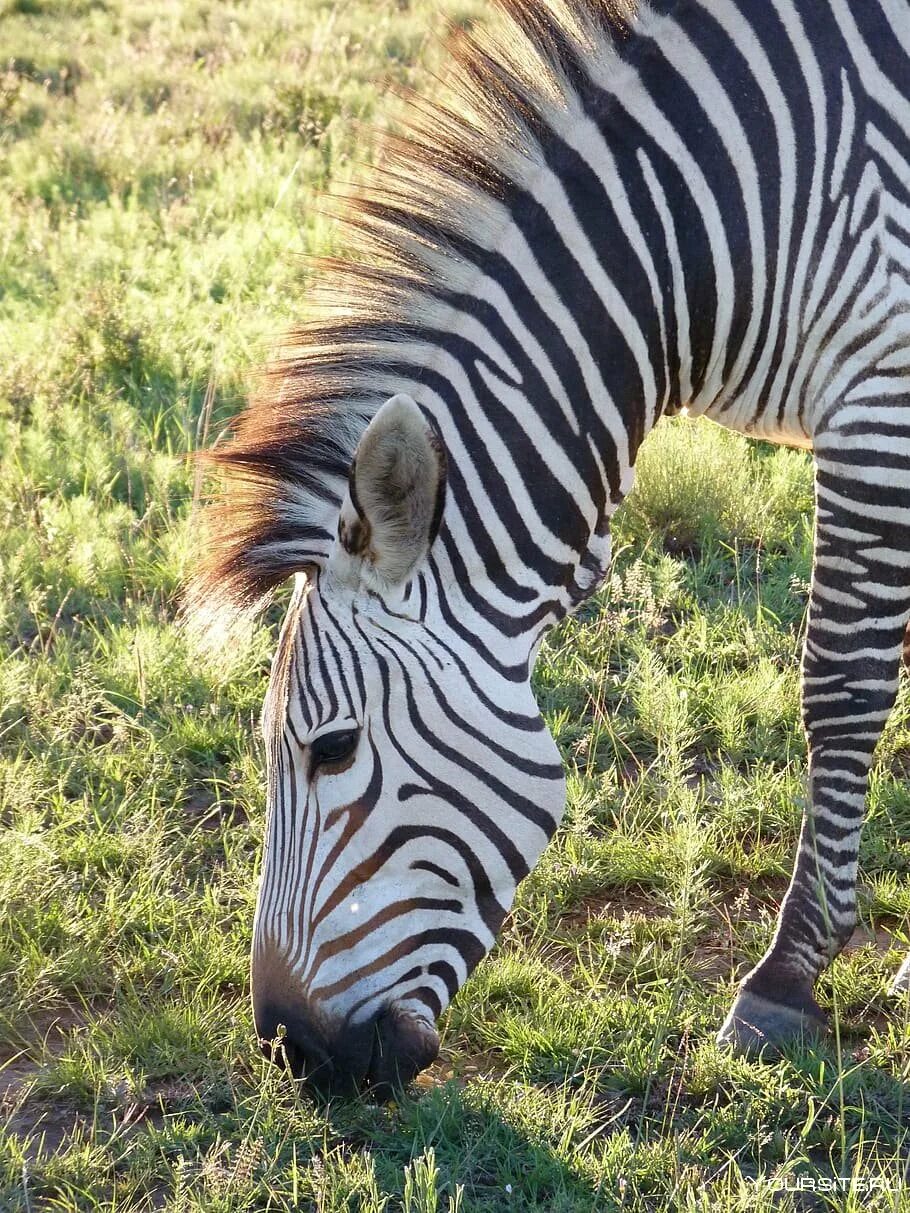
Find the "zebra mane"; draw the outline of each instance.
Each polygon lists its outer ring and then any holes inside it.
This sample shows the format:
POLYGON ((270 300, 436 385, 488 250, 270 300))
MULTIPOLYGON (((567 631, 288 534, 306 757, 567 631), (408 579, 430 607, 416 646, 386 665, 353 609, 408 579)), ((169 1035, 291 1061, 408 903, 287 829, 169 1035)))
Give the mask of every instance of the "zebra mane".
POLYGON ((199 558, 188 584, 183 611, 191 626, 211 636, 256 613, 284 579, 321 563, 328 554, 354 448, 373 411, 398 388, 393 359, 416 329, 440 324, 448 311, 440 292, 463 290, 479 271, 458 249, 482 233, 488 248, 508 223, 510 198, 533 178, 541 162, 540 140, 566 117, 576 85, 610 68, 615 41, 643 22, 637 0, 495 0, 494 18, 478 35, 457 29, 449 39, 451 70, 445 77, 446 99, 409 98, 409 117, 402 135, 387 136, 381 150, 382 164, 338 216, 354 243, 352 260, 322 260, 314 298, 307 301, 314 319, 292 330, 233 427, 232 439, 196 456, 220 486, 201 514, 199 558))

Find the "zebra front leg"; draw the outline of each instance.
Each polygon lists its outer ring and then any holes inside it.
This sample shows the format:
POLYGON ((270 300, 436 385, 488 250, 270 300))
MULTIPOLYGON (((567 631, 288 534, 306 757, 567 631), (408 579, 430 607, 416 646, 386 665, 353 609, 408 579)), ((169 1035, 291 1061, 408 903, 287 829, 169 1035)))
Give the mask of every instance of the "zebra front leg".
MULTIPOLYGON (((890 985, 890 994, 897 995, 910 993, 910 955, 908 955, 890 985)), ((903 665, 910 670, 910 626, 905 634, 903 652, 903 665)))
POLYGON ((910 992, 910 955, 905 960, 893 981, 889 991, 895 995, 910 992))
POLYGON ((893 433, 876 434, 871 426, 850 426, 817 445, 815 562, 802 671, 803 719, 809 744, 809 792, 792 879, 782 905, 773 942, 765 956, 745 978, 733 1006, 717 1037, 719 1041, 747 1054, 824 1030, 827 1021, 812 992, 818 975, 841 950, 855 929, 858 850, 871 758, 896 696, 903 639, 910 610, 910 573, 907 548, 910 543, 910 440, 896 440, 893 433))

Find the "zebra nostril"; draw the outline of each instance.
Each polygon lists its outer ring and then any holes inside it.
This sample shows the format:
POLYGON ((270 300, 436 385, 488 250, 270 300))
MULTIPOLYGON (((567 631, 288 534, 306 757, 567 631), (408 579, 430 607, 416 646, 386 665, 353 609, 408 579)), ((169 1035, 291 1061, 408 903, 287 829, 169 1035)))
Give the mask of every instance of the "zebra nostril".
POLYGON ((423 1012, 412 1004, 396 1003, 359 1022, 328 1017, 323 1008, 313 1005, 300 991, 294 990, 286 972, 278 967, 274 958, 258 956, 254 960, 253 1000, 254 1018, 260 1046, 266 1057, 305 1083, 312 1093, 321 1098, 347 1097, 368 1087, 375 1099, 386 1099, 436 1059, 440 1041, 429 1011, 423 1012))
POLYGON ((291 1073, 295 1079, 302 1080, 314 1095, 323 1099, 350 1096, 363 1088, 372 1061, 376 1037, 375 1021, 368 1021, 358 1026, 347 1024, 327 1037, 306 1005, 292 1011, 272 1004, 256 1009, 255 1018, 260 1047, 267 1058, 291 1073))
POLYGON ((278 1008, 268 1008, 266 1012, 256 1015, 260 1048, 268 1059, 291 1073, 295 1079, 304 1079, 318 1087, 330 1084, 334 1067, 330 1056, 319 1034, 310 1023, 298 1014, 283 1011, 278 1008))

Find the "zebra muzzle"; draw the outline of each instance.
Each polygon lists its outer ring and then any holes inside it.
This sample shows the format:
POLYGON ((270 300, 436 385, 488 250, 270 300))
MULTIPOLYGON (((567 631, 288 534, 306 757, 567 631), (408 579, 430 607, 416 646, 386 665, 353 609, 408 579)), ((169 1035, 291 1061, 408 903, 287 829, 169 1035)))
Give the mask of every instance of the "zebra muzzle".
POLYGON ((389 1099, 438 1057, 439 1036, 432 1022, 410 1008, 392 1006, 384 1009, 374 1018, 358 1025, 347 1024, 331 1041, 316 1025, 314 1018, 298 1009, 262 1008, 257 1016, 261 1046, 267 1057, 288 1070, 320 1097, 348 1096, 365 1089, 377 1100, 389 1099))

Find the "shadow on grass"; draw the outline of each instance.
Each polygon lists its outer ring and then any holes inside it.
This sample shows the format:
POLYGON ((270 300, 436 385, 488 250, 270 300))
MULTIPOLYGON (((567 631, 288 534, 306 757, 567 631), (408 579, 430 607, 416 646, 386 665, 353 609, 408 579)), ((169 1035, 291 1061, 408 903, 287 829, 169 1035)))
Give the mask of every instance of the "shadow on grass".
POLYGON ((0 1208, 170 1208, 235 1211, 271 1208, 354 1210, 371 1213, 403 1208, 412 1213, 492 1213, 507 1209, 552 1213, 586 1213, 590 1210, 677 1210, 690 1199, 717 1198, 718 1209, 812 1210, 842 1207, 848 1178, 861 1208, 885 1208, 904 1178, 910 1132, 910 1084, 865 1061, 852 1062, 845 1045, 839 1066, 834 1048, 790 1049, 775 1064, 742 1061, 676 1034, 642 1044, 653 1052, 654 1074, 628 1087, 614 1066, 581 1067, 578 1058, 528 1055, 520 1067, 503 1070, 496 1057, 477 1057, 479 1073, 454 1077, 444 1063, 395 1104, 378 1106, 362 1099, 317 1106, 279 1071, 237 1057, 229 1065, 202 1058, 182 1072, 180 1059, 141 1086, 110 1075, 81 1085, 62 1058, 45 1069, 15 1057, 0 1072, 0 1208))
POLYGON ((11 1067, 11 1080, 0 1092, 8 1113, 0 1122, 0 1206, 5 1207, 108 1208, 111 1201, 129 1197, 129 1208, 173 1207, 236 1210, 259 1209, 272 1200, 277 1208, 382 1210, 384 1198, 396 1209, 409 1190, 420 1202, 406 1207, 418 1212, 517 1209, 552 1212, 612 1207, 601 1203, 596 1184, 568 1162, 545 1136, 514 1125, 498 1103, 496 1090, 479 1081, 464 1087, 454 1080, 418 1096, 405 1095, 399 1104, 381 1107, 359 1100, 318 1107, 268 1076, 260 1091, 251 1086, 239 1093, 228 1074, 193 1083, 180 1080, 158 1081, 113 1103, 49 1099, 50 1091, 9 1106, 16 1084, 27 1077, 25 1066, 11 1067))

